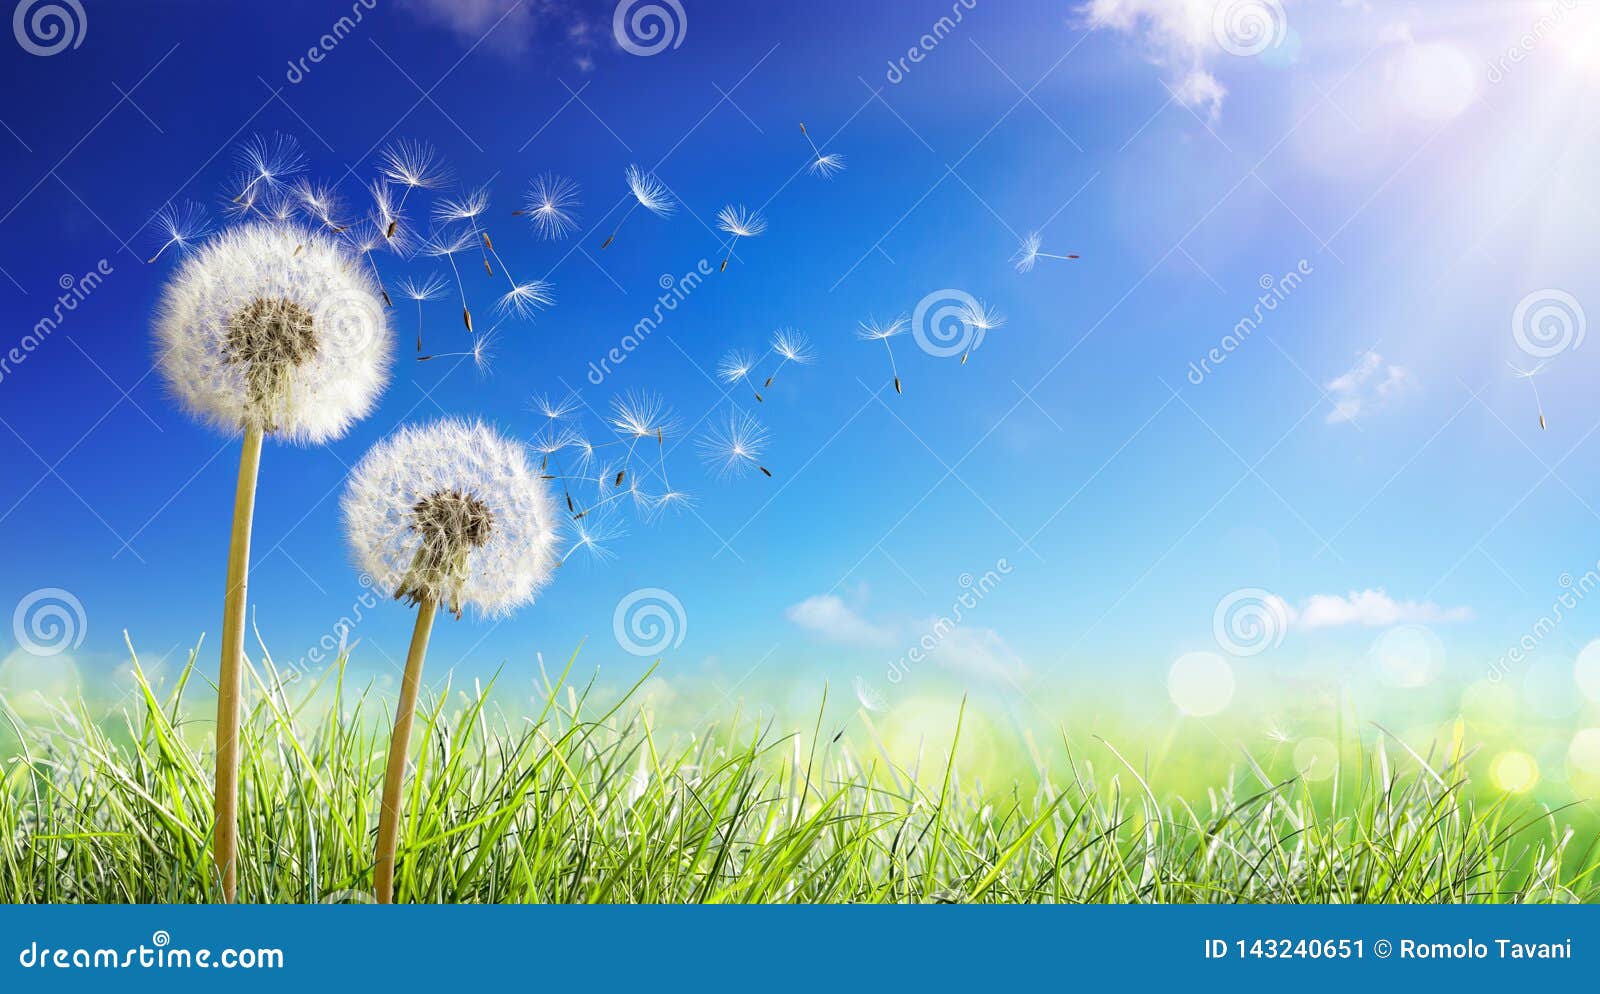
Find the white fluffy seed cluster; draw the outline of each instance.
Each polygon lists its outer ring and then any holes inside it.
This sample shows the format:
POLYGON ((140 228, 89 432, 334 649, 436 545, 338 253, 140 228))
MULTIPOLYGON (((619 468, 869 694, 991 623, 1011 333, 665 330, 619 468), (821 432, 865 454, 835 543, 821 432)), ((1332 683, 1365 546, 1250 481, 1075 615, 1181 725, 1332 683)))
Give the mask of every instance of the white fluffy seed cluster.
POLYGON ((336 439, 372 410, 388 378, 392 346, 389 321, 377 287, 352 256, 331 239, 290 225, 253 224, 227 230, 210 239, 182 264, 165 288, 155 323, 159 367, 172 393, 198 419, 227 432, 258 426, 287 441, 313 445, 336 439), (262 370, 251 355, 241 354, 241 316, 295 314, 299 339, 292 360, 271 371, 262 370), (309 317, 309 342, 305 341, 305 318, 309 317))
POLYGON ((451 611, 469 605, 485 617, 499 617, 531 602, 551 577, 557 564, 558 512, 548 486, 528 460, 524 446, 503 437, 481 422, 446 419, 426 425, 404 427, 372 448, 353 471, 342 503, 347 533, 356 566, 392 595, 410 595, 419 578, 415 568, 424 538, 418 527, 418 506, 440 495, 469 498, 484 505, 492 522, 486 540, 466 551, 466 570, 458 577, 433 580, 450 588, 425 591, 451 611))

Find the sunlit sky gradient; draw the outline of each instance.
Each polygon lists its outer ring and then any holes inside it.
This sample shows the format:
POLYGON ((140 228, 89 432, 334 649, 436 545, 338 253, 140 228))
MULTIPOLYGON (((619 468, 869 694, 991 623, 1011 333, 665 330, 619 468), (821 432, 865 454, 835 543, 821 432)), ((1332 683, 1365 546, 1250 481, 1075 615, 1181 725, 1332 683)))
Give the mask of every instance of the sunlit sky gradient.
MULTIPOLYGON (((378 3, 307 73, 289 69, 352 5, 86 2, 82 45, 44 58, 1 44, 7 94, 0 160, 0 292, 10 347, 52 310, 59 280, 107 264, 111 275, 0 381, 0 508, 6 536, 0 601, 7 611, 43 586, 70 590, 88 618, 83 644, 42 664, 11 652, 9 680, 115 666, 125 630, 148 657, 174 657, 217 626, 237 445, 185 419, 151 371, 150 314, 171 262, 143 263, 161 240, 145 222, 169 198, 221 206, 234 146, 258 132, 296 135, 319 176, 358 200, 383 145, 403 136, 437 144, 460 180, 491 185, 490 231, 514 271, 554 281, 558 304, 535 321, 502 326, 492 370, 401 359, 380 411, 335 445, 306 449, 267 444, 256 528, 252 615, 281 664, 303 656, 365 593, 345 556, 336 501, 348 466, 396 424, 446 413, 479 415, 525 438, 540 428, 529 399, 574 388, 596 409, 629 388, 662 392, 690 431, 672 455, 673 482, 697 495, 694 511, 629 525, 610 563, 569 565, 536 605, 499 624, 471 619, 439 625, 429 675, 532 669, 535 652, 626 676, 646 666, 613 638, 613 608, 640 587, 670 590, 688 618, 662 672, 710 675, 720 688, 853 679, 892 696, 886 672, 963 594, 962 575, 1005 574, 921 671, 964 686, 1087 688, 1116 678, 1168 715, 1167 668, 1185 652, 1220 652, 1212 621, 1219 602, 1240 588, 1269 592, 1267 621, 1287 626, 1262 654, 1229 658, 1243 693, 1259 678, 1323 684, 1355 672, 1371 683, 1373 642, 1411 622, 1378 685, 1477 681, 1600 559, 1593 382, 1600 345, 1558 348, 1536 380, 1548 426, 1508 364, 1537 365, 1512 336, 1518 302, 1554 289, 1597 314, 1593 10, 1538 3, 1286 4, 1265 52, 1230 55, 1212 29, 1209 2, 911 4, 686 2, 679 45, 643 58, 614 43, 610 2, 542 13, 496 0, 441 20, 442 2, 378 3), (894 395, 882 346, 854 340, 857 321, 906 312, 941 288, 968 292, 1006 315, 965 365, 894 339, 905 395, 894 395), (661 279, 720 259, 714 212, 728 202, 763 206, 770 228, 672 313, 599 387, 585 375, 655 305, 661 279), (767 424, 773 477, 718 482, 695 456, 693 438, 734 402, 767 424), (785 324, 809 333, 820 362, 784 373, 760 405, 714 380, 728 348, 756 349, 785 324), (567 242, 540 242, 512 211, 530 177, 550 169, 582 184, 581 231, 567 242), (599 251, 629 163, 653 167, 686 206, 669 221, 635 213, 615 245, 599 251), (1301 274, 1243 341, 1201 377, 1192 368, 1258 309, 1263 284, 1301 274), (1037 229, 1048 252, 1083 254, 1020 274, 1010 264, 1022 236, 1037 229), (808 174, 801 120, 848 168, 828 181, 808 174)), ((1573 608, 1539 640, 1541 701, 1577 702, 1571 662, 1600 631, 1600 599, 1573 608)), ((362 611, 355 664, 387 673, 403 655, 409 612, 386 602, 362 611)), ((427 312, 439 346, 467 347, 448 298, 427 312)), ((384 258, 387 275, 437 271, 384 258)), ((397 339, 411 335, 413 311, 396 309, 397 339)))

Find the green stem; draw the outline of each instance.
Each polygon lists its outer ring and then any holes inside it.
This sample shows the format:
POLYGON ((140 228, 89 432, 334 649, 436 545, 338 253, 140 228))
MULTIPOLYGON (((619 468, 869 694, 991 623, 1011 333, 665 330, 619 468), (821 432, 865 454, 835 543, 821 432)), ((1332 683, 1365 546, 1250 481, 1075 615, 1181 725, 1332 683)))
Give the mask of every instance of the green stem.
POLYGON ((244 435, 234 507, 227 573, 218 688, 216 745, 214 855, 225 901, 233 903, 237 890, 237 806, 238 802, 240 695, 251 534, 263 435, 261 427, 249 427, 244 435))
POLYGON ((421 679, 423 664, 437 609, 436 600, 424 596, 419 603, 419 611, 405 667, 392 733, 382 797, 374 873, 374 892, 378 903, 392 904, 395 862, 400 825, 400 805, 410 736, 421 679))

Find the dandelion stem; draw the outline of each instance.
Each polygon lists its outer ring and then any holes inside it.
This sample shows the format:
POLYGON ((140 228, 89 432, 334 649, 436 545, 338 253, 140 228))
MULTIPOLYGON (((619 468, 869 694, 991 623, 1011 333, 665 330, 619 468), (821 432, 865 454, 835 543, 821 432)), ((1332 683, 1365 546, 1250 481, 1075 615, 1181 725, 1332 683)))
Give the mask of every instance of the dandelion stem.
POLYGON ((393 903, 395 858, 400 828, 400 804, 410 737, 426 652, 437 611, 436 600, 426 596, 419 601, 418 615, 408 653, 393 727, 384 783, 374 869, 374 892, 378 903, 393 903))
POLYGON ((213 857, 220 876, 224 899, 231 904, 237 893, 237 807, 238 799, 240 696, 250 543, 263 435, 261 427, 248 427, 244 434, 233 516, 225 595, 218 688, 214 813, 215 817, 213 857))

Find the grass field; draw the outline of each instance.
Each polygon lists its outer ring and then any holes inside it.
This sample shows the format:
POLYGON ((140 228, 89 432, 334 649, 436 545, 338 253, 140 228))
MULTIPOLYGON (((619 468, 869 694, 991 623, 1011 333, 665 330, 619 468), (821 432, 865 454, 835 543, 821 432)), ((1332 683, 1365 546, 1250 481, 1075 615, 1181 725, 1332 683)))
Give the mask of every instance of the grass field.
MULTIPOLYGON (((788 736, 735 714, 690 734, 661 732, 636 692, 599 700, 595 688, 567 684, 568 668, 532 715, 501 713, 488 687, 438 693, 419 715, 413 773, 408 781, 397 898, 415 902, 1567 902, 1597 899, 1595 837, 1578 808, 1554 809, 1474 790, 1463 753, 1431 757, 1383 739, 1348 756, 1335 775, 1312 784, 1243 755, 1210 782, 1169 789, 1107 742, 1058 740, 1052 749, 1062 760, 1004 784, 980 784, 944 755, 909 769, 894 763, 865 712, 844 731, 821 724, 788 736)), ((8 902, 200 902, 218 899, 210 855, 210 693, 190 662, 161 692, 136 667, 136 696, 115 721, 96 718, 81 700, 44 720, 11 711, 0 812, 0 900, 8 902)), ((349 685, 342 667, 315 681, 286 684, 265 660, 254 672, 244 730, 239 899, 254 902, 369 901, 376 808, 392 703, 349 685)), ((952 708, 952 742, 974 715, 952 708)))

